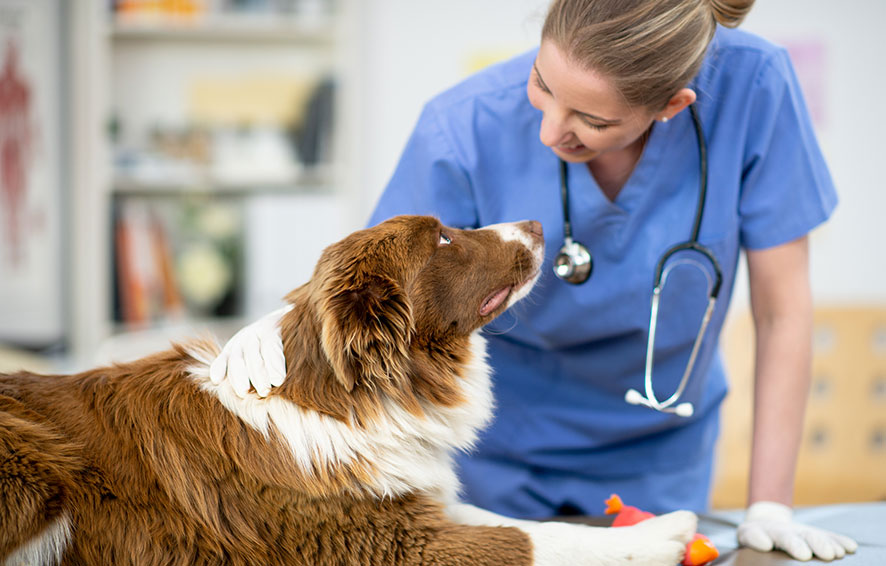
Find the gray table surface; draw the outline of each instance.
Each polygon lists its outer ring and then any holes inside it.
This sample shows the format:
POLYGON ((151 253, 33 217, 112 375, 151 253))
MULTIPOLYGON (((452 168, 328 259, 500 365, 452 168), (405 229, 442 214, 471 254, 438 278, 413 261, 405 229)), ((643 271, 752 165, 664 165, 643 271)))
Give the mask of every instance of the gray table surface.
MULTIPOLYGON (((796 521, 850 536, 858 542, 860 548, 854 553, 832 563, 839 566, 886 566, 886 502, 858 503, 795 508, 796 521)), ((794 560, 782 552, 761 553, 747 548, 738 548, 735 536, 735 530, 743 515, 744 510, 715 512, 699 517, 699 531, 709 537, 721 552, 720 557, 712 564, 736 566, 780 566, 821 563, 817 560, 806 562, 794 560)))

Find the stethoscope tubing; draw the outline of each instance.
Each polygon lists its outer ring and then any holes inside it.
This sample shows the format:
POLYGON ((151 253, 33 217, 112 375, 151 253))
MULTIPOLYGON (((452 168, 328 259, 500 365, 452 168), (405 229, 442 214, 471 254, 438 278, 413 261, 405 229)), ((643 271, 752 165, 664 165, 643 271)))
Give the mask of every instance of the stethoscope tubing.
MULTIPOLYGON (((699 350, 712 316, 722 284, 722 270, 716 257, 711 250, 698 241, 705 207, 708 181, 707 147, 701 123, 696 106, 692 104, 689 109, 695 128, 698 144, 700 178, 697 205, 689 240, 674 245, 665 251, 657 263, 655 269, 644 375, 645 397, 633 389, 628 390, 624 399, 631 404, 640 404, 659 411, 674 413, 686 417, 691 416, 694 410, 691 403, 684 403, 674 406, 683 394, 693 370, 699 350), (665 271, 665 265, 672 256, 683 251, 690 251, 703 255, 710 263, 714 273, 714 281, 709 280, 708 301, 699 330, 695 338, 686 367, 677 388, 673 394, 662 402, 657 399, 652 382, 655 338, 657 329, 657 321, 665 271)), ((568 175, 567 162, 560 160, 560 188, 564 226, 564 245, 558 257, 558 263, 562 263, 561 256, 565 257, 569 275, 564 277, 558 270, 560 266, 554 265, 557 276, 572 284, 583 283, 590 274, 588 267, 593 263, 586 247, 573 240, 571 220, 569 212, 568 175), (581 278, 574 269, 577 265, 586 268, 581 278)))
POLYGON ((572 227, 570 217, 569 206, 568 183, 568 168, 567 163, 561 159, 559 161, 559 173, 561 200, 563 212, 563 220, 564 240, 568 243, 572 243, 572 227))
POLYGON ((656 288, 653 293, 646 353, 646 361, 644 371, 644 383, 647 405, 656 410, 663 411, 669 408, 679 400, 685 389, 694 367, 698 352, 717 301, 716 297, 710 295, 699 330, 695 337, 689 359, 676 391, 666 401, 658 401, 652 383, 652 374, 654 355, 654 347, 657 328, 657 319, 661 292, 661 288, 656 288))
POLYGON ((715 280, 709 292, 710 296, 717 298, 722 284, 722 271, 718 261, 712 251, 707 247, 695 240, 678 243, 670 248, 660 257, 655 270, 653 289, 660 289, 662 284, 662 275, 665 265, 671 256, 681 251, 694 251, 704 256, 712 264, 715 280))

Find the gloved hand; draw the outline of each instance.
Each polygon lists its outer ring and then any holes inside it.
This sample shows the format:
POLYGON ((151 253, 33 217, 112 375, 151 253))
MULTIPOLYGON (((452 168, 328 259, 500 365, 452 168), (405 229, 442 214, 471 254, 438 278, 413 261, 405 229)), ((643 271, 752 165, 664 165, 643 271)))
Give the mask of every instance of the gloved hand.
POLYGON ((773 502, 763 501, 752 504, 748 509, 743 523, 739 525, 737 532, 738 541, 741 545, 765 552, 780 548, 797 560, 805 561, 811 559, 813 555, 822 560, 828 561, 842 557, 847 553, 853 553, 857 548, 857 543, 849 537, 797 523, 792 520, 792 509, 785 505, 773 502))
POLYGON ((227 379, 237 395, 244 398, 252 386, 259 397, 268 396, 272 386, 280 386, 286 378, 285 360, 279 323, 283 315, 293 307, 289 305, 269 314, 239 330, 225 345, 219 355, 210 366, 210 378, 213 383, 218 384, 227 379))

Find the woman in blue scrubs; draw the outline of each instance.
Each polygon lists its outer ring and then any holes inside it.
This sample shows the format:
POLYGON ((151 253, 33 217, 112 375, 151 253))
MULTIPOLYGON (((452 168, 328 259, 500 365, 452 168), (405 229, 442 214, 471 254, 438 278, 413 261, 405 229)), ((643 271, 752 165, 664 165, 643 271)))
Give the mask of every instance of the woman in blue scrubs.
MULTIPOLYGON (((471 227, 530 218, 543 222, 549 263, 564 242, 564 214, 559 181, 560 160, 566 162, 573 238, 587 246, 595 261, 590 279, 579 286, 563 282, 547 268, 532 297, 496 320, 487 332, 491 365, 495 372, 496 419, 473 452, 460 458, 460 471, 467 501, 508 516, 541 517, 567 513, 595 514, 612 491, 651 512, 707 508, 720 405, 728 390, 717 342, 732 291, 740 249, 746 250, 757 343, 755 412, 748 515, 738 534, 742 543, 764 550, 779 546, 798 558, 833 558, 853 549, 853 542, 791 522, 793 480, 810 375, 812 308, 808 270, 808 233, 828 218, 838 201, 787 53, 760 38, 731 28, 739 23, 753 2, 745 0, 558 0, 550 7, 539 48, 483 71, 431 100, 425 108, 369 224, 403 213, 436 215, 447 225, 471 227), (723 287, 681 402, 692 402, 695 411, 689 418, 624 402, 627 389, 642 390, 654 268, 665 249, 690 237, 700 188, 699 147, 688 105, 695 104, 706 141, 709 186, 698 240, 713 251, 723 271, 723 287)), ((707 302, 707 264, 686 258, 676 260, 662 294, 655 353, 654 386, 660 397, 677 390, 707 302)))

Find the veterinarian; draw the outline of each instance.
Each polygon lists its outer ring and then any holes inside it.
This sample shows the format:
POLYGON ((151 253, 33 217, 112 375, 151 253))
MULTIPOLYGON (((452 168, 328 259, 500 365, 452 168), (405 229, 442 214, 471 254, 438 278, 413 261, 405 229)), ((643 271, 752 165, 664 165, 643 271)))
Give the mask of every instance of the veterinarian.
MULTIPOLYGON (((598 514, 610 493, 651 511, 708 508, 720 405, 728 390, 717 343, 735 280, 740 249, 746 251, 756 342, 755 400, 749 507, 737 534, 741 543, 764 551, 779 547, 798 559, 839 557, 856 547, 852 541, 793 522, 791 508, 795 468, 810 377, 812 312, 807 234, 830 217, 838 200, 787 52, 760 38, 736 29, 753 0, 556 0, 548 11, 539 48, 483 71, 434 98, 425 107, 369 224, 403 213, 437 215, 447 226, 472 227, 528 218, 542 221, 547 246, 545 271, 531 298, 487 327, 490 361, 495 372, 497 417, 474 451, 459 461, 466 500, 507 516, 536 517, 573 513, 598 514), (663 262, 664 285, 650 309, 656 266, 669 247, 690 244, 663 262)), ((217 367, 256 353, 242 336, 250 333, 279 341, 274 316, 245 329, 227 348, 217 367)), ((242 374, 228 377, 265 394, 270 383, 242 374)))

